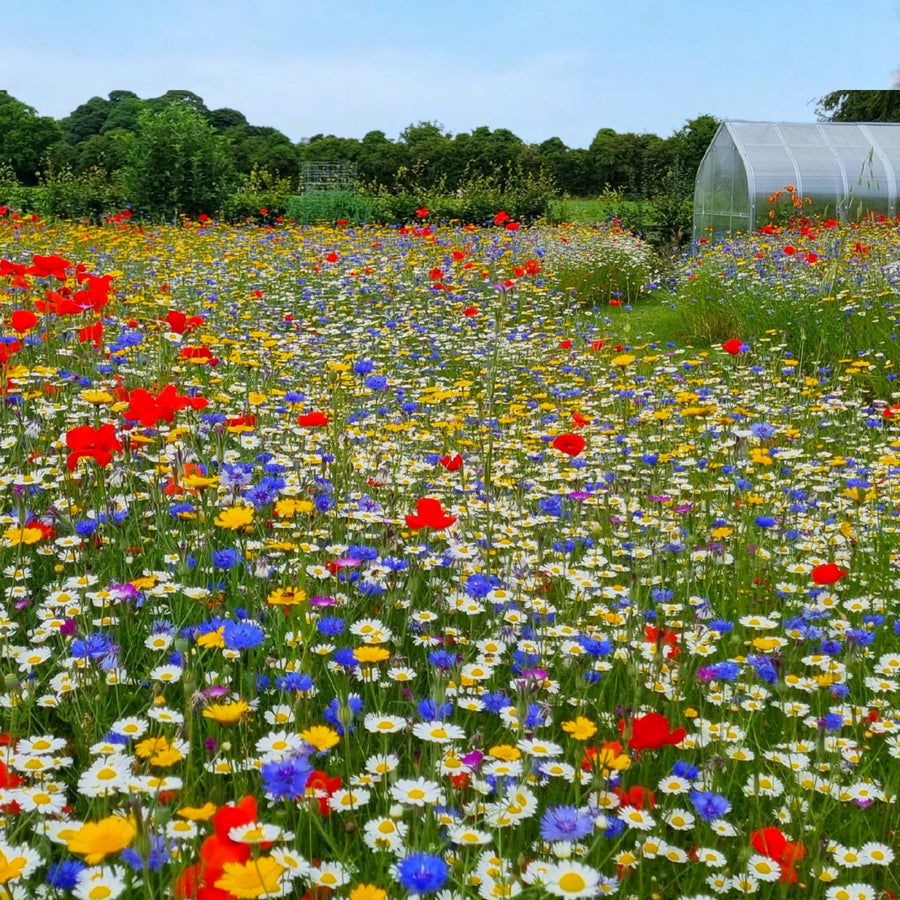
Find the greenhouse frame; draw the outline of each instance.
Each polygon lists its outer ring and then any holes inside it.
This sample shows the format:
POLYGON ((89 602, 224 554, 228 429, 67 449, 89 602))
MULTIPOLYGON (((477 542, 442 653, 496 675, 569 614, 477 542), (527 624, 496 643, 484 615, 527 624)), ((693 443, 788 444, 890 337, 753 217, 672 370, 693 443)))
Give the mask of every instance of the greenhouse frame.
POLYGON ((843 221, 858 221, 872 214, 897 215, 900 189, 900 124, 880 123, 788 123, 725 121, 720 125, 701 162, 695 182, 693 240, 720 238, 755 230, 772 221, 783 221, 790 215, 818 215, 843 221))

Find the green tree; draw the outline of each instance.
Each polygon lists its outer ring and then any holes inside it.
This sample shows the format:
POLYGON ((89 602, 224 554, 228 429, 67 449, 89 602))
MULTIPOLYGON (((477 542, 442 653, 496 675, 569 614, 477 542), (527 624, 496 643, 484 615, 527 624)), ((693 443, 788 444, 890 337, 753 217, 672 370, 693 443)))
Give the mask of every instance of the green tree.
POLYGON ((12 166, 18 179, 24 184, 35 184, 42 160, 49 147, 62 140, 62 130, 53 118, 39 116, 35 109, 13 98, 4 91, 5 96, 0 103, 0 164, 5 162, 12 166))
POLYGON ((134 205, 156 217, 168 218, 183 214, 214 213, 220 209, 234 183, 233 170, 227 139, 217 134, 201 113, 186 103, 172 103, 157 112, 146 110, 140 114, 138 132, 130 157, 126 180, 134 205))
POLYGON ((841 90, 832 92, 817 100, 816 115, 822 120, 837 122, 900 122, 900 90, 841 90))
POLYGON ((72 144, 77 144, 92 136, 100 133, 109 115, 112 105, 108 100, 96 96, 81 104, 60 122, 65 140, 72 144))
POLYGON ((720 125, 720 120, 711 115, 704 114, 687 121, 683 127, 667 140, 671 144, 672 164, 672 189, 680 195, 687 196, 692 194, 697 171, 704 155, 720 125))
POLYGON ((138 123, 141 112, 150 106, 150 102, 141 99, 136 96, 131 97, 123 97, 120 101, 113 105, 100 133, 123 130, 130 132, 136 132, 138 128, 138 123))
POLYGON ((363 181, 376 183, 390 189, 394 188, 398 171, 403 167, 408 167, 409 161, 406 147, 387 138, 383 131, 377 130, 366 134, 361 141, 358 160, 359 176, 363 181))

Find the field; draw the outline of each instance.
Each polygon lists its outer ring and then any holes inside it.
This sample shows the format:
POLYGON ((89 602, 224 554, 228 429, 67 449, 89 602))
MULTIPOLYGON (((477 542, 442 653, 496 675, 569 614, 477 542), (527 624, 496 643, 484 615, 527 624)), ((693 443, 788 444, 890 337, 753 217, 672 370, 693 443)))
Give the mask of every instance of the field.
POLYGON ((365 900, 432 894, 440 899, 789 897, 865 900, 897 893, 900 771, 900 435, 894 383, 894 224, 771 233, 671 261, 658 259, 613 225, 450 227, 230 227, 207 221, 142 227, 123 215, 99 227, 1 217, 0 572, 0 897, 196 897, 201 900, 279 896, 365 900))

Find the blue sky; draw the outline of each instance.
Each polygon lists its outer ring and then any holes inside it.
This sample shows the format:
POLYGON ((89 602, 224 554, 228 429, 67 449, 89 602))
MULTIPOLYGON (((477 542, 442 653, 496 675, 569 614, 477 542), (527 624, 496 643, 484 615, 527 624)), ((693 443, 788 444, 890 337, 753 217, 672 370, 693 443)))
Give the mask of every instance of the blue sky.
POLYGON ((253 124, 276 126, 295 141, 318 132, 357 137, 378 128, 394 139, 409 122, 435 119, 455 134, 482 125, 508 128, 529 142, 556 135, 572 147, 587 146, 600 127, 667 135, 698 114, 761 120, 813 121, 815 99, 836 88, 890 88, 900 65, 900 7, 895 0, 819 0, 804 5, 786 0, 663 2, 659 0, 458 0, 454 2, 375 0, 312 2, 305 0, 35 0, 6 4, 2 20, 6 37, 0 55, 0 86, 46 115, 63 116, 88 97, 128 88, 147 98, 171 89, 189 89, 202 96, 210 108, 226 106, 242 110, 253 124))

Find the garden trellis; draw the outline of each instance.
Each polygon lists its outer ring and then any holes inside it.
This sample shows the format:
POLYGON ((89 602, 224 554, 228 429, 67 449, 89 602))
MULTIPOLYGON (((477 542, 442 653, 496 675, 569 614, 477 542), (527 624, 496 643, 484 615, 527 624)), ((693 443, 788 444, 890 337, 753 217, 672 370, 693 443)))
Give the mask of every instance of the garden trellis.
POLYGON ((855 221, 872 214, 895 216, 900 192, 900 124, 872 123, 815 123, 803 124, 736 121, 722 122, 701 163, 695 185, 693 239, 750 231, 770 221, 770 210, 778 209, 781 198, 797 197, 803 214, 816 213, 844 221, 855 221), (773 204, 772 197, 781 190, 781 197, 773 204))

